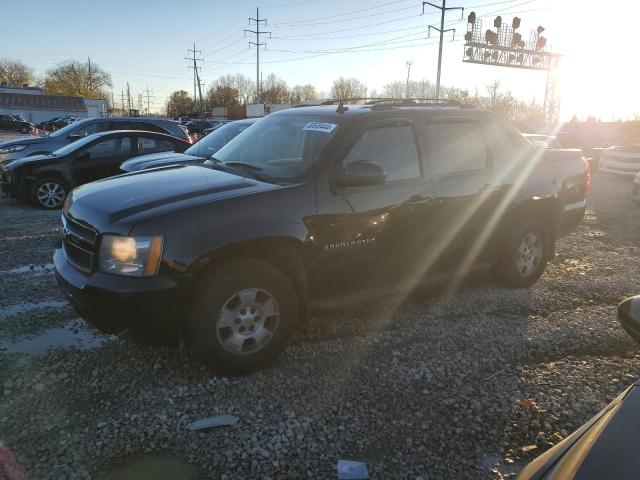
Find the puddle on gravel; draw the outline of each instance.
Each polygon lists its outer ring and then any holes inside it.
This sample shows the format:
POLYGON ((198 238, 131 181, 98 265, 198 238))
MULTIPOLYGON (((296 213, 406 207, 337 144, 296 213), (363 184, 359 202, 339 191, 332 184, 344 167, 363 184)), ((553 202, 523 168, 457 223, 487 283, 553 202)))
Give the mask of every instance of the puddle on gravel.
POLYGON ((102 334, 94 330, 84 327, 81 320, 72 320, 63 326, 44 330, 40 334, 27 337, 21 337, 11 341, 5 342, 0 342, 0 350, 10 353, 21 353, 36 356, 44 354, 53 349, 62 348, 76 348, 80 350, 88 350, 100 347, 103 343, 115 340, 116 337, 102 334))
POLYGON ((101 480, 197 480, 205 478, 199 468, 178 457, 162 454, 151 454, 141 457, 128 459, 121 463, 115 463, 106 468, 97 478, 101 480))
POLYGON ((0 275, 11 274, 22 274, 27 273, 36 275, 40 275, 49 273, 53 271, 54 267, 54 263, 50 263, 43 265, 33 265, 33 264, 17 267, 7 270, 0 271, 0 275))
POLYGON ((59 301, 49 300, 51 301, 31 302, 22 302, 17 304, 0 307, 0 319, 37 309, 46 308, 60 308, 69 305, 67 301, 59 301))

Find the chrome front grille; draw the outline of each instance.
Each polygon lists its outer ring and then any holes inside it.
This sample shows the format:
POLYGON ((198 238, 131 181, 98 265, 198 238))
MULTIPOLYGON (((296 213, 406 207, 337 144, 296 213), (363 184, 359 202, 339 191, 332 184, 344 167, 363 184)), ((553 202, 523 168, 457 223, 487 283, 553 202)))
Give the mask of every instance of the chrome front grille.
POLYGON ((97 254, 97 242, 98 236, 96 230, 86 224, 82 223, 63 214, 62 217, 64 236, 63 243, 63 247, 67 260, 75 266, 80 269, 87 272, 93 271, 97 254))

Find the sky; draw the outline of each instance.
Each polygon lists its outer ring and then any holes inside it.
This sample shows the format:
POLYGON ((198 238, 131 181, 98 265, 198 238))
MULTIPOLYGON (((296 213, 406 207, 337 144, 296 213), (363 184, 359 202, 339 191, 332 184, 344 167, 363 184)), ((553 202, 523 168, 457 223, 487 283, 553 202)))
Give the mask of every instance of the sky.
MULTIPOLYGON (((78 0, 45 1, 29 0, 29 22, 4 22, 0 58, 18 59, 35 68, 39 76, 56 64, 69 59, 90 60, 111 74, 116 105, 128 81, 134 99, 147 88, 153 92, 151 111, 160 111, 172 91, 180 89, 193 93, 193 75, 185 58, 195 42, 201 61, 201 77, 207 89, 220 75, 240 73, 256 78, 256 49, 248 43, 256 37, 245 36, 244 29, 256 29, 247 20, 256 16, 256 7, 260 7, 260 18, 267 18, 266 50, 260 51, 262 75, 277 74, 291 85, 312 83, 319 92, 329 92, 334 78, 355 77, 380 93, 385 82, 407 79, 406 61, 412 61, 410 76, 414 80, 427 79, 435 83, 438 51, 436 31, 428 38, 428 25, 439 26, 439 13, 427 5, 423 16, 421 0, 306 0, 224 1, 112 0, 105 2, 78 0)), ((443 50, 442 83, 486 95, 486 86, 498 79, 501 90, 528 101, 543 102, 546 73, 463 63, 463 39, 467 26, 466 15, 474 10, 487 28, 498 13, 509 24, 514 15, 520 17, 523 37, 542 24, 553 51, 564 56, 557 80, 561 101, 560 117, 565 120, 576 114, 582 120, 591 114, 604 120, 627 119, 640 112, 640 91, 637 87, 637 69, 630 50, 635 43, 635 22, 640 16, 640 1, 612 0, 606 3, 587 0, 447 0, 446 7, 465 7, 463 20, 459 9, 446 12, 446 28, 456 28, 455 37, 447 32, 443 50)), ((13 0, 0 0, 0 10, 5 6, 15 5, 13 0)))

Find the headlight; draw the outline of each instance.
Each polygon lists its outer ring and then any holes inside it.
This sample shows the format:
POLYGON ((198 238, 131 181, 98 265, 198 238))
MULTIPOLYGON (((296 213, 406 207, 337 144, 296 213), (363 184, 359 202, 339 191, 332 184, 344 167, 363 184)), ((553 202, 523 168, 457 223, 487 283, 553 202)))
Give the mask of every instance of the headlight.
POLYGON ((5 154, 18 152, 23 150, 27 148, 27 145, 11 145, 13 146, 8 146, 0 148, 0 154, 5 154))
POLYGON ((105 235, 102 238, 99 255, 99 268, 101 272, 131 276, 153 276, 157 274, 162 252, 163 238, 158 236, 132 237, 105 235))

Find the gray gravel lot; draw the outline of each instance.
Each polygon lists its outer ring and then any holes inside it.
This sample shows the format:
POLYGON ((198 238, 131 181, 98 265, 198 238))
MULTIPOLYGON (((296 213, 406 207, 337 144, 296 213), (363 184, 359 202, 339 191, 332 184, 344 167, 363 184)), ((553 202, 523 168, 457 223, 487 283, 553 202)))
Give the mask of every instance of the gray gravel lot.
POLYGON ((186 350, 142 346, 100 335, 79 321, 56 288, 50 265, 52 248, 59 233, 59 213, 19 207, 9 200, 0 200, 0 435, 32 478, 198 478, 336 478, 337 459, 353 459, 367 462, 371 478, 504 478, 579 427, 640 375, 640 350, 617 324, 615 304, 640 290, 640 210, 629 199, 629 180, 595 175, 587 219, 574 234, 558 242, 557 255, 540 282, 529 290, 499 289, 487 274, 470 277, 454 294, 438 289, 419 292, 402 302, 379 304, 372 308, 316 314, 273 368, 239 378, 213 378, 186 350), (237 425, 192 433, 183 427, 192 420, 227 413, 239 417, 237 425), (42 345, 61 346, 39 355, 16 352, 42 349, 42 345))

